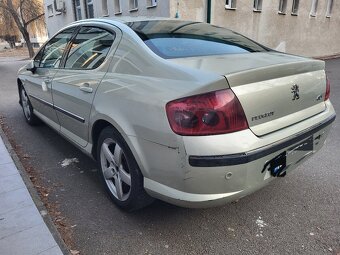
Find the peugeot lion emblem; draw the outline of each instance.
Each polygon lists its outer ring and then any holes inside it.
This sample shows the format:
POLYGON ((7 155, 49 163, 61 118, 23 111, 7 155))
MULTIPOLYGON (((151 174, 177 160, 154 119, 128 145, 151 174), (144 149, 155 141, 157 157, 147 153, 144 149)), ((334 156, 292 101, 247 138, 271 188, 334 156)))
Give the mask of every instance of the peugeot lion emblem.
POLYGON ((299 93, 299 86, 296 84, 294 84, 291 88, 291 93, 293 93, 293 99, 291 100, 295 101, 293 100, 298 100, 300 98, 299 93))

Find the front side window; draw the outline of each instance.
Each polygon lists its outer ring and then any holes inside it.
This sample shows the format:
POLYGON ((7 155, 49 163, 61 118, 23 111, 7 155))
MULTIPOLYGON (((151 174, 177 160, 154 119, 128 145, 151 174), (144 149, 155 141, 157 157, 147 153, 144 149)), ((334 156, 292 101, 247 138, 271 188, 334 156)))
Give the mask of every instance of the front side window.
POLYGON ((70 69, 94 69, 100 66, 104 61, 107 55, 114 40, 115 36, 109 32, 105 30, 99 28, 91 27, 83 27, 78 33, 76 37, 73 39, 71 47, 65 64, 65 68, 70 69))
POLYGON ((269 51, 267 49, 245 37, 230 30, 208 24, 196 22, 176 21, 142 21, 140 22, 133 22, 128 24, 152 51, 161 57, 166 59, 216 55, 232 54, 269 51))
POLYGON ((94 18, 94 11, 93 0, 86 0, 87 4, 87 17, 90 18, 94 18))
POLYGON ((58 68, 64 52, 67 45, 74 31, 74 28, 70 28, 63 31, 55 36, 49 41, 47 43, 40 51, 37 55, 34 61, 36 66, 38 67, 47 68, 58 68))

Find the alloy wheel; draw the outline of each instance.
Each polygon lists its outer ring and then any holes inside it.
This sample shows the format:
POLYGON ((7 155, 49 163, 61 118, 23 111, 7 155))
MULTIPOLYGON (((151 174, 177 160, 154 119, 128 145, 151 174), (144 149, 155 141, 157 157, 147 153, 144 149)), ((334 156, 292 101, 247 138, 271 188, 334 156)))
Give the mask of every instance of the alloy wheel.
POLYGON ((100 158, 101 168, 106 184, 111 192, 118 200, 122 201, 126 201, 129 197, 131 189, 131 177, 129 167, 123 150, 116 141, 111 138, 106 138, 101 147, 100 154, 100 158))

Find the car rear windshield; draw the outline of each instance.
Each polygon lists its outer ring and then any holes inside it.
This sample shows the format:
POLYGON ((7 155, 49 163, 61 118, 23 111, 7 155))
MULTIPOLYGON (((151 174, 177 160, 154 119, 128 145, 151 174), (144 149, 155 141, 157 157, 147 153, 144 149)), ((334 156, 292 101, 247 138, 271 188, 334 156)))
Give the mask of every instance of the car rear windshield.
POLYGON ((268 51, 268 49, 249 39, 241 35, 230 30, 205 23, 170 20, 164 20, 160 21, 144 21, 127 23, 139 36, 151 50, 161 57, 166 59, 202 56, 247 53, 268 51))

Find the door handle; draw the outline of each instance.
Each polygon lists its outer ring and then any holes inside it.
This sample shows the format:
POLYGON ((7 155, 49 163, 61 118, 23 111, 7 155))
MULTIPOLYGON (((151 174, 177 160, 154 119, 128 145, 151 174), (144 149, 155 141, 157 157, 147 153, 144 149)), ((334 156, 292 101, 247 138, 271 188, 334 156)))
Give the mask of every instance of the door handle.
POLYGON ((89 83, 84 83, 83 85, 79 87, 80 90, 85 92, 88 93, 92 93, 93 91, 94 90, 90 87, 89 83))

